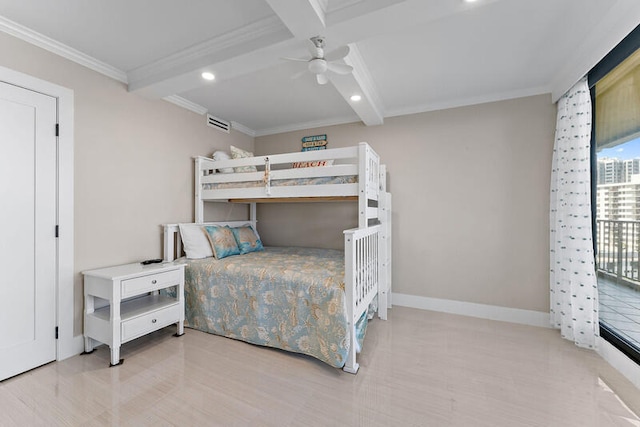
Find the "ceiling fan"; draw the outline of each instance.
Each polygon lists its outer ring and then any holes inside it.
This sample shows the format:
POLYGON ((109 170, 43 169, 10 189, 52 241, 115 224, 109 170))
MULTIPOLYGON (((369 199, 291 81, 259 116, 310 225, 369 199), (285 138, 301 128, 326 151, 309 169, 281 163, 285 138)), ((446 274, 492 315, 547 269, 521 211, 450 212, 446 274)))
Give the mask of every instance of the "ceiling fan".
POLYGON ((347 64, 332 62, 343 59, 348 55, 350 50, 348 46, 343 46, 325 55, 324 53, 325 43, 324 37, 320 36, 316 36, 309 39, 308 48, 311 55, 311 59, 293 58, 282 58, 290 61, 303 62, 307 62, 307 68, 291 76, 291 78, 297 78, 308 72, 315 74, 317 82, 322 85, 327 83, 328 79, 325 73, 328 71, 338 74, 350 74, 354 68, 347 64))

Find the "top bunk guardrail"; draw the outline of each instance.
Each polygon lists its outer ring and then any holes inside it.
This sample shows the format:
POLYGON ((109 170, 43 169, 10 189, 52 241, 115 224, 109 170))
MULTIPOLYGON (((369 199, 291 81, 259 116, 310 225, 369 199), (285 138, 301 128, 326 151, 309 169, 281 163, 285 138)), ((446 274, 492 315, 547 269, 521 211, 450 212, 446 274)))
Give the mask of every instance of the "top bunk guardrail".
POLYGON ((378 200, 381 189, 381 172, 379 156, 367 143, 363 142, 356 146, 341 148, 271 155, 229 160, 215 160, 203 157, 196 157, 195 180, 196 201, 234 201, 238 202, 303 201, 316 199, 333 200, 351 199, 360 201, 361 206, 365 211, 368 207, 367 200, 378 200), (217 171, 232 168, 240 168, 254 165, 256 172, 243 172, 223 173, 217 171), (331 165, 311 167, 294 167, 294 163, 305 164, 309 162, 327 162, 331 165))

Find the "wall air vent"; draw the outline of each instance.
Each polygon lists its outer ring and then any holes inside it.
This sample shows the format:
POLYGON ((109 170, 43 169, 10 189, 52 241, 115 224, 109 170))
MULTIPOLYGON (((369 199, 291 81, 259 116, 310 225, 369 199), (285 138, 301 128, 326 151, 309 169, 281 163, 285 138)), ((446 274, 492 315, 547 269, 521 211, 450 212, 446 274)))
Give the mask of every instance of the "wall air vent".
POLYGON ((231 125, 231 123, 222 119, 213 116, 209 114, 207 114, 207 125, 218 129, 226 133, 230 133, 231 125))

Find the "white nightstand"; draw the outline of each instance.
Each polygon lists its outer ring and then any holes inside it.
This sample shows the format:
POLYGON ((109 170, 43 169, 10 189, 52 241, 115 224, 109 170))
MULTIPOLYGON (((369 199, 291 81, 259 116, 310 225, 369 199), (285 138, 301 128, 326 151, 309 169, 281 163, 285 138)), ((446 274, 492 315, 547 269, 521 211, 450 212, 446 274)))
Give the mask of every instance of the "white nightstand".
POLYGON ((119 358, 121 344, 177 322, 177 337, 184 333, 184 264, 174 263, 151 264, 146 266, 136 263, 86 271, 84 273, 84 294, 85 304, 84 327, 85 353, 93 352, 94 340, 109 345, 111 352, 111 366, 117 365, 123 361, 119 358), (159 290, 175 287, 175 297, 162 295, 159 290), (96 297, 107 301, 108 305, 96 309, 96 297))

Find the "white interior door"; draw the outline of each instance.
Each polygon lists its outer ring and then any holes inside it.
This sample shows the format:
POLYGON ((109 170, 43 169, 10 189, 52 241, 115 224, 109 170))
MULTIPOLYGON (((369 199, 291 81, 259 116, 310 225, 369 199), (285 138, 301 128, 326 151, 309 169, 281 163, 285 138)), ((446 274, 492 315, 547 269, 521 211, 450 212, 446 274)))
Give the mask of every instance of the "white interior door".
POLYGON ((5 83, 0 82, 0 222, 3 228, 0 246, 0 381, 56 359, 55 325, 56 321, 56 241, 55 234, 56 216, 57 142, 55 134, 57 107, 55 98, 5 83))

